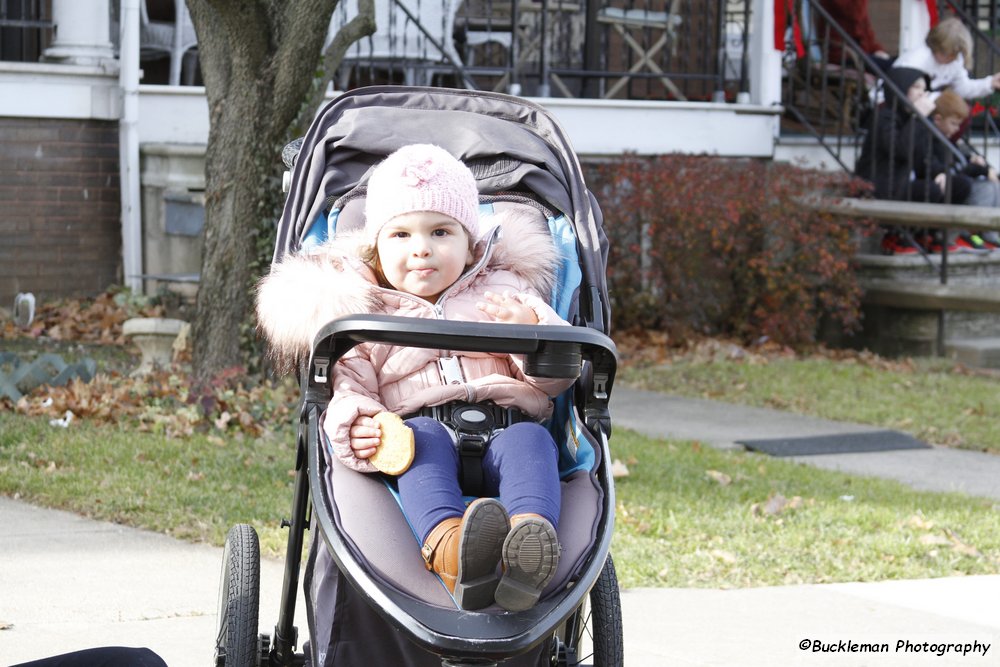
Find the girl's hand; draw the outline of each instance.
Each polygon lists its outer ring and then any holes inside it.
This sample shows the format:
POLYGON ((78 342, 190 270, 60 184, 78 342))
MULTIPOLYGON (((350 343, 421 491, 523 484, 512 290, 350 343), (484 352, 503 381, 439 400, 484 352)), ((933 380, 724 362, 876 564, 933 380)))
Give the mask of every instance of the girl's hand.
POLYGON ((381 433, 379 425, 371 416, 359 416, 350 427, 350 446, 356 458, 366 459, 372 456, 380 443, 381 433))
POLYGON ((947 177, 945 173, 941 173, 935 176, 933 180, 935 184, 937 184, 939 188, 943 191, 945 189, 947 182, 947 177))
POLYGON ((925 94, 912 102, 915 108, 921 115, 926 117, 931 115, 935 108, 934 102, 929 95, 925 94))
POLYGON ((487 314, 493 317, 495 321, 516 324, 538 324, 538 319, 534 311, 520 302, 509 291, 501 295, 487 291, 484 296, 488 301, 477 303, 477 308, 487 314))

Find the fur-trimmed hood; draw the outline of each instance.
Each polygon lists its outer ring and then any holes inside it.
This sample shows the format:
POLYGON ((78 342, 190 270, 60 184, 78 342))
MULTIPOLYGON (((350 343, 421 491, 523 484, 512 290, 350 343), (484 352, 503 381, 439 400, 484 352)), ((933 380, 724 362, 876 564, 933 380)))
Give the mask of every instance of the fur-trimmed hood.
MULTIPOLYGON (((361 259, 368 249, 362 232, 342 234, 305 254, 290 255, 258 283, 256 312, 259 330, 268 341, 270 352, 279 370, 288 371, 310 355, 315 336, 324 325, 333 319, 353 314, 381 314, 397 312, 401 301, 426 304, 428 311, 433 311, 432 305, 423 299, 378 286, 374 273, 361 259)), ((488 274, 507 272, 547 299, 553 288, 559 257, 546 223, 540 215, 518 210, 507 210, 482 219, 481 225, 491 227, 477 243, 474 264, 441 298, 448 297, 469 287, 488 274)))

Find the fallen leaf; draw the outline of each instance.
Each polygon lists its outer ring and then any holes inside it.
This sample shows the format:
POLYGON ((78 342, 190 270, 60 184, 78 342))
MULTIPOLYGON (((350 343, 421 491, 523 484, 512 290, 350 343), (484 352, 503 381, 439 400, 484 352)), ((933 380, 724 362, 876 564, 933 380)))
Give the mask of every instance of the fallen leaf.
POLYGON ((950 541, 952 546, 952 550, 959 554, 979 558, 981 554, 975 547, 964 542, 953 531, 946 528, 945 533, 950 541))
POLYGON ((622 462, 618 459, 614 459, 612 463, 612 474, 613 478, 617 478, 626 477, 630 474, 627 466, 622 462))
POLYGON ((931 530, 934 526, 934 522, 925 518, 920 515, 913 515, 906 520, 905 525, 909 527, 921 530, 931 530))
POLYGON ((730 552, 718 549, 714 549, 709 553, 713 557, 728 564, 735 564, 737 561, 737 557, 730 552))
POLYGON ((803 499, 799 496, 788 499, 779 493, 770 497, 763 503, 756 503, 751 506, 751 513, 758 515, 762 515, 775 516, 787 510, 792 510, 801 507, 803 503, 803 499))
POLYGON ((223 411, 220 415, 214 422, 215 427, 220 430, 224 430, 228 424, 232 419, 232 415, 227 411, 223 411))
POLYGON ((714 470, 706 470, 705 475, 722 486, 727 486, 732 482, 732 478, 728 475, 722 472, 714 470))

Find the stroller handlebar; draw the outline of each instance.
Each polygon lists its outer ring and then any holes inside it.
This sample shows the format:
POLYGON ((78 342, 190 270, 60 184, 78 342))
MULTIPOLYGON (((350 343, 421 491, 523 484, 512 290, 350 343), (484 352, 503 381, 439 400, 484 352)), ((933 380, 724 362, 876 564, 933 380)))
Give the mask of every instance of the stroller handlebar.
POLYGON ((308 369, 302 378, 304 394, 318 402, 330 399, 329 375, 331 366, 358 344, 372 342, 415 347, 525 355, 525 373, 534 377, 566 378, 585 378, 585 414, 596 419, 607 418, 607 406, 617 367, 617 353, 615 343, 601 332, 583 327, 481 323, 448 321, 394 316, 365 314, 342 317, 327 323, 316 336, 308 369))

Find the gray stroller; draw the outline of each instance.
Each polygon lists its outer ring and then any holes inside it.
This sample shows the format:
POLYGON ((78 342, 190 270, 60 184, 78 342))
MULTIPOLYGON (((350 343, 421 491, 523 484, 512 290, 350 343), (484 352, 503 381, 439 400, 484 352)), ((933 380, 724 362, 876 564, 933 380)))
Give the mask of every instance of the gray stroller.
POLYGON ((334 100, 319 113, 305 137, 287 148, 284 157, 291 170, 287 200, 278 226, 274 263, 361 224, 368 171, 391 152, 409 143, 436 143, 464 161, 476 176, 482 208, 528 210, 551 235, 563 259, 550 305, 574 327, 502 326, 371 315, 348 316, 328 323, 316 337, 310 358, 299 370, 302 394, 294 487, 281 604, 273 635, 258 633, 260 560, 256 531, 246 523, 234 526, 227 537, 221 585, 216 664, 237 667, 256 665, 622 665, 623 657, 620 597, 610 550, 615 504, 609 452, 611 421, 608 406, 617 364, 615 346, 608 337, 609 310, 605 273, 607 246, 599 207, 584 183, 579 163, 561 127, 543 108, 522 99, 494 93, 394 86, 357 89, 334 100), (525 355, 528 374, 544 377, 579 377, 574 386, 555 400, 556 410, 547 425, 560 446, 561 516, 557 533, 563 552, 556 574, 533 609, 512 613, 495 606, 476 611, 460 610, 437 577, 425 569, 415 539, 388 482, 377 476, 353 472, 329 455, 320 423, 328 402, 338 400, 329 382, 332 365, 354 346, 364 342, 525 355), (303 576, 309 631, 301 650, 293 618, 306 533, 312 535, 303 576))

